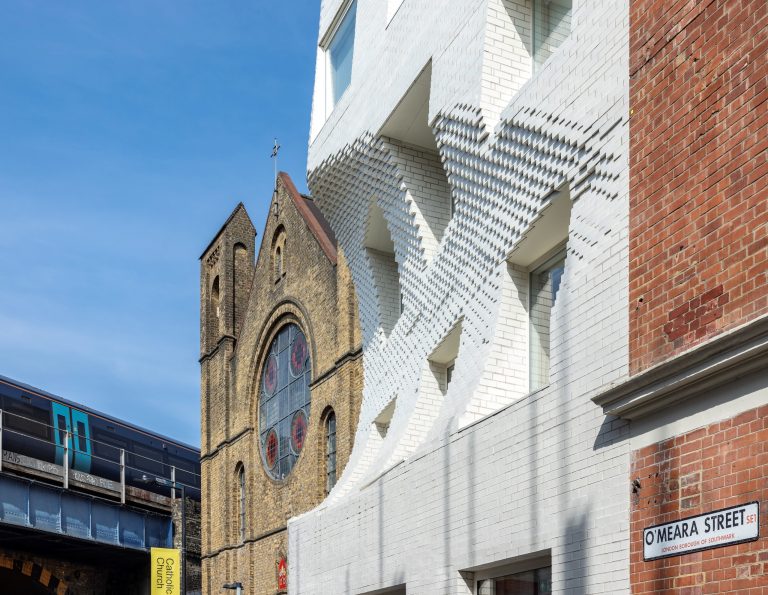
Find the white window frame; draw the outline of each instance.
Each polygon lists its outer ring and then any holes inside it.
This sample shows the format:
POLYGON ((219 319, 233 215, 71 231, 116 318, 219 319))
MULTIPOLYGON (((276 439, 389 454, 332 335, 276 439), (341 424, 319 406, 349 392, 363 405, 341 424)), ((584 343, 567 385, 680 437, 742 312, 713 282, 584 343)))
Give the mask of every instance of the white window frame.
MULTIPOLYGON (((528 268, 528 291, 527 300, 529 344, 528 353, 529 383, 529 392, 534 392, 548 386, 551 380, 551 369, 547 369, 546 380, 536 387, 534 381, 534 359, 533 348, 534 321, 532 314, 534 286, 533 279, 536 273, 550 268, 562 259, 564 271, 563 275, 565 275, 565 268, 567 264, 567 241, 559 244, 544 255, 532 263, 528 268)), ((551 338, 551 311, 550 313, 549 328, 551 338)), ((550 337, 550 357, 551 355, 551 344, 552 342, 550 337)))
POLYGON ((357 34, 357 13, 355 16, 355 23, 353 31, 352 54, 352 63, 350 66, 350 82, 339 97, 338 101, 334 101, 334 95, 330 47, 347 15, 354 6, 357 11, 357 0, 346 0, 342 5, 323 39, 320 44, 320 49, 323 55, 324 116, 326 121, 335 108, 342 100, 352 85, 352 72, 354 68, 354 51, 357 34))

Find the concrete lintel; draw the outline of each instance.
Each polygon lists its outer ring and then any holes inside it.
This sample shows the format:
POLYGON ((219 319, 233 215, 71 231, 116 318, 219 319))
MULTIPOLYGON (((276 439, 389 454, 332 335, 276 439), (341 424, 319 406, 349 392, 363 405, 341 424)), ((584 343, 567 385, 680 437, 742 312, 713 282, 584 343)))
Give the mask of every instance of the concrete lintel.
POLYGON ((660 364, 603 391, 592 398, 593 402, 602 407, 605 414, 617 416, 626 419, 636 419, 690 398, 756 371, 768 369, 768 316, 763 316, 734 330, 727 332, 708 342, 660 364))

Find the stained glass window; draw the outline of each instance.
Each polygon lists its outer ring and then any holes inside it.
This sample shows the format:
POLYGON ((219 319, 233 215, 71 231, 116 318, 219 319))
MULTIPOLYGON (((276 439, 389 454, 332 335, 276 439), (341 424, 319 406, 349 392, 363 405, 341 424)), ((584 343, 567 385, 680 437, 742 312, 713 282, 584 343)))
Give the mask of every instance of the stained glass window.
POLYGON ((337 477, 336 462, 336 418, 335 414, 332 410, 328 415, 326 421, 326 493, 329 493, 335 485, 337 477))
POLYGON ((296 462, 305 442, 310 412, 310 385, 311 367, 307 343, 304 334, 295 324, 289 324, 281 328, 271 345, 262 370, 259 405, 259 431, 263 464, 269 475, 274 479, 281 480, 288 476, 296 462))

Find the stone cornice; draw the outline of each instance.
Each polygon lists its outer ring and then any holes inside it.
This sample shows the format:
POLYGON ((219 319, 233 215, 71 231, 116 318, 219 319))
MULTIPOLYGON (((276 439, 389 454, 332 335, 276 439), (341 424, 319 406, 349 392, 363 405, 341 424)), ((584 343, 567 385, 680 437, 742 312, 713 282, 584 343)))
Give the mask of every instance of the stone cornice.
POLYGON ((637 419, 674 404, 720 386, 751 373, 761 370, 768 370, 768 316, 763 316, 741 327, 725 333, 706 343, 649 369, 601 392, 592 398, 593 402, 602 407, 605 414, 617 416, 626 419, 637 419))

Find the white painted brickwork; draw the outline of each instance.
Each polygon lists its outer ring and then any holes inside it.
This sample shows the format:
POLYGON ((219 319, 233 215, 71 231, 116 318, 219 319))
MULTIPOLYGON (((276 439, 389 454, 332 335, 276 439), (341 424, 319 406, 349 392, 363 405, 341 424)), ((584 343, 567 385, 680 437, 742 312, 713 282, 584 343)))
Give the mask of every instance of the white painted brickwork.
MULTIPOLYGON (((627 160, 628 110, 627 1, 595 0, 574 3, 571 35, 527 83, 525 67, 513 76, 489 62, 525 54, 524 27, 507 27, 518 7, 523 21, 527 4, 486 0, 405 0, 388 24, 388 0, 359 1, 351 86, 324 126, 315 106, 308 178, 313 195, 331 223, 347 257, 357 289, 364 340, 365 388, 355 447, 344 473, 323 506, 289 522, 290 593, 360 593, 406 583, 408 593, 470 594, 473 588, 458 572, 550 549, 555 593, 628 593, 628 456, 623 422, 607 421, 588 398, 600 387, 627 374, 627 160), (556 189, 568 186, 572 202, 564 277, 551 318, 550 385, 528 395, 528 270, 505 260, 544 212, 556 189), (435 175, 434 207, 424 171, 441 172, 437 160, 375 135, 431 59, 429 115, 445 177, 435 175), (364 246, 366 222, 374 202, 382 209, 392 241, 405 309, 391 329, 390 302, 397 289, 382 287, 380 267, 364 246), (461 323, 461 342, 451 383, 443 396, 427 358, 457 323, 461 323), (397 405, 384 440, 373 423, 394 397, 397 405), (437 206, 451 203, 448 189, 456 202, 456 213, 442 230, 437 206)), ((321 37, 339 9, 339 0, 325 0, 321 15, 321 37)))
POLYGON ((385 335, 389 335, 397 322, 400 312, 400 296, 398 290, 399 285, 397 264, 391 254, 367 247, 368 264, 371 269, 375 285, 379 324, 385 335))
POLYGON ((404 145, 388 138, 386 146, 403 179, 401 189, 406 192, 405 200, 409 202, 414 225, 419 228, 419 234, 426 264, 430 262, 436 253, 441 239, 451 217, 451 201, 450 188, 441 164, 439 155, 404 145))

